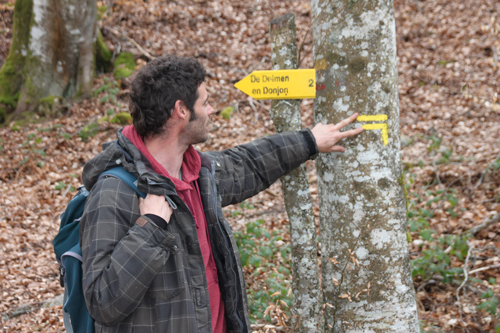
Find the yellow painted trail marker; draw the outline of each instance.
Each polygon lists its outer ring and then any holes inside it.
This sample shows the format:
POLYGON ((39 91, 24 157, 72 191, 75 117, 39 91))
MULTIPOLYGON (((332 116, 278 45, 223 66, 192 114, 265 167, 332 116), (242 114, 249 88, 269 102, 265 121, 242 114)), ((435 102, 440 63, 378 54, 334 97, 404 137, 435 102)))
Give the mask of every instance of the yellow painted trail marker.
POLYGON ((294 70, 281 70, 259 71, 254 71, 243 79, 235 84, 235 87, 255 99, 291 99, 316 98, 315 69, 296 69, 294 70))
POLYGON ((362 127, 366 130, 376 130, 381 129, 382 131, 382 138, 381 138, 385 146, 386 145, 388 144, 388 125, 384 122, 388 119, 387 115, 380 114, 378 115, 361 115, 357 117, 357 120, 361 122, 374 121, 382 121, 385 123, 367 124, 363 124, 362 127))
POLYGON ((388 118, 388 116, 384 114, 381 114, 377 115, 359 115, 357 118, 358 121, 366 122, 369 121, 386 121, 388 118))

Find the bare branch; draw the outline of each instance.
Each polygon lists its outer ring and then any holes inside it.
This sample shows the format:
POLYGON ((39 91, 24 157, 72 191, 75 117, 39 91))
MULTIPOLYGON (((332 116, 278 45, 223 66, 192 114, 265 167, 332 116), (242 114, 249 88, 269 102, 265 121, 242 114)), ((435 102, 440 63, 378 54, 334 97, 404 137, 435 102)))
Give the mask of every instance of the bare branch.
POLYGON ((486 168, 482 173, 480 178, 474 187, 471 193, 470 192, 470 197, 471 197, 475 190, 482 184, 483 180, 491 167, 496 161, 500 159, 500 153, 486 168))
POLYGON ((492 225, 500 221, 500 213, 487 220, 481 224, 470 229, 469 231, 472 235, 476 235, 478 233, 482 230, 487 228, 492 225))
POLYGON ((432 165, 434 169, 435 175, 436 173, 436 178, 440 186, 442 186, 442 184, 439 176, 438 169, 437 171, 435 160, 433 160, 432 163, 432 165))
POLYGON ((269 324, 253 324, 255 325, 251 325, 252 330, 257 330, 261 329, 266 330, 266 332, 271 329, 276 331, 283 332, 285 331, 285 328, 281 326, 277 326, 269 324))
MULTIPOLYGON (((457 290, 456 292, 457 300, 459 306, 460 318, 461 322, 465 324, 464 320, 463 319, 463 312, 461 304, 460 295, 460 291, 462 288, 466 283, 468 279, 468 275, 467 268, 471 252, 472 252, 473 248, 469 242, 468 241, 469 248, 466 259, 465 261, 463 271, 464 269, 464 280, 457 290)), ((466 328, 467 332, 469 332, 466 326, 463 326, 466 328)))
POLYGON ((472 274, 487 270, 496 268, 500 268, 500 264, 495 264, 497 265, 493 265, 480 268, 470 271, 469 274, 472 274))
POLYGON ((306 41, 309 34, 312 30, 312 24, 311 24, 306 33, 299 48, 298 53, 298 57, 297 55, 298 61, 297 68, 299 68, 302 62, 305 57, 306 56, 302 57, 302 51, 304 47, 306 41))
POLYGON ((137 48, 140 53, 150 60, 154 60, 155 58, 145 50, 134 40, 132 38, 128 37, 124 30, 123 30, 120 32, 112 28, 102 25, 104 27, 111 32, 117 36, 122 36, 126 39, 137 48))
MULTIPOLYGON (((431 165, 435 162, 434 161, 430 161, 418 160, 420 161, 412 160, 403 160, 402 162, 405 167, 411 168, 417 166, 421 166, 419 165, 426 166, 431 165)), ((456 163, 463 162, 463 159, 459 157, 453 157, 455 156, 448 158, 448 162, 452 163, 456 163)), ((442 164, 437 162, 436 162, 437 165, 442 164)))
POLYGON ((254 71, 259 69, 266 60, 269 60, 269 57, 265 56, 264 56, 259 63, 255 68, 250 67, 250 68, 247 72, 246 74, 245 72, 245 76, 253 72, 254 71))

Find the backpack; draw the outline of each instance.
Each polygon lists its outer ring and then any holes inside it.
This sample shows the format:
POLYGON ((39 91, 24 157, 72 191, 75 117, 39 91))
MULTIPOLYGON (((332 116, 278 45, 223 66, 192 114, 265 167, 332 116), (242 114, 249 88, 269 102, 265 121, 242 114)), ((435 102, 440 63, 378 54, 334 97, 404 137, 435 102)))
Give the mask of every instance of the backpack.
MULTIPOLYGON (((91 317, 87 309, 83 293, 82 282, 83 277, 82 262, 82 252, 80 246, 80 218, 81 220, 89 192, 83 185, 78 188, 78 192, 68 204, 65 211, 61 216, 60 229, 53 241, 53 245, 56 258, 59 264, 60 282, 61 286, 65 288, 63 306, 63 313, 64 325, 68 333, 94 333, 94 321, 91 317)), ((146 194, 138 191, 135 183, 137 179, 133 174, 125 170, 122 165, 103 172, 99 177, 110 175, 122 180, 142 197, 145 198, 146 194)))

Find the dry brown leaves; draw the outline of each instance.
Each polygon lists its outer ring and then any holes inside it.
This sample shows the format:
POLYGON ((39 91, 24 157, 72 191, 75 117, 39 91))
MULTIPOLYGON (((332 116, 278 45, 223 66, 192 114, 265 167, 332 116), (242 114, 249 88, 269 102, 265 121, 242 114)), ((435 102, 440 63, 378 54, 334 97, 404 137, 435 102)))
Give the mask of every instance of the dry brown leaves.
MULTIPOLYGON (((422 198, 418 208, 427 208, 435 212, 429 224, 439 235, 460 234, 500 211, 500 170, 491 170, 479 181, 485 170, 500 154, 500 122, 498 100, 500 76, 499 67, 500 2, 496 1, 485 1, 478 3, 471 1, 456 2, 434 1, 397 1, 396 8, 400 81, 401 132, 413 138, 413 143, 403 150, 403 159, 422 160, 426 166, 410 168, 409 172, 414 174, 416 180, 409 190, 410 196, 422 198), (455 208, 456 218, 447 211, 450 203, 425 205, 433 198, 433 191, 455 189, 458 202, 455 208), (444 148, 454 152, 449 163, 435 164, 444 148), (429 152, 432 137, 441 139, 441 145, 436 152, 429 152)), ((492 332, 499 319, 476 309, 481 292, 492 287, 498 296, 499 288, 487 284, 476 289, 465 287, 465 294, 461 298, 463 311, 461 320, 456 294, 457 285, 434 283, 426 284, 415 279, 421 320, 430 331, 461 332, 492 332)), ((471 255, 472 263, 466 268, 471 271, 474 266, 487 266, 480 258, 498 258, 500 228, 496 225, 479 233, 471 243, 476 250, 471 255)), ((499 269, 493 269, 474 276, 483 280, 490 278, 500 281, 499 269)), ((412 234, 416 240, 410 247, 415 259, 426 246, 418 246, 418 234, 412 234)), ((463 267, 465 263, 459 261, 451 263, 457 267, 463 267)))
MULTIPOLYGON (((440 234, 457 234, 481 223, 485 217, 500 212, 500 170, 488 172, 479 186, 475 188, 485 169, 500 153, 500 118, 498 109, 500 48, 499 41, 500 3, 494 0, 450 2, 445 0, 395 0, 400 83, 401 132, 413 139, 413 143, 403 149, 403 160, 424 161, 425 167, 412 167, 409 171, 417 176, 409 191, 424 198, 420 205, 433 198, 425 192, 449 187, 457 191, 457 217, 449 216, 446 205, 429 207, 436 211, 430 225, 440 234), (453 162, 433 165, 442 148, 453 149, 453 162), (428 152, 432 135, 443 140, 437 154, 428 152)), ((101 122, 99 134, 85 143, 76 135, 85 125, 106 115, 109 109, 116 111, 126 110, 129 79, 121 82, 120 105, 100 102, 101 95, 87 101, 73 102, 61 118, 36 124, 0 129, 0 275, 2 326, 4 332, 62 332, 61 307, 38 309, 43 302, 62 293, 51 242, 58 229, 58 218, 79 184, 83 164, 100 151, 100 144, 113 139, 118 126, 101 122), (24 303, 32 306, 35 311, 7 320, 7 316, 24 303)), ((244 1, 157 1, 105 0, 97 4, 109 6, 101 21, 105 38, 112 51, 131 51, 140 59, 140 54, 130 42, 107 31, 106 27, 125 32, 153 56, 173 53, 198 57, 208 70, 208 88, 214 108, 219 111, 230 104, 238 107, 229 122, 218 117, 214 120, 210 141, 196 148, 203 150, 222 149, 275 132, 268 114, 270 104, 249 99, 231 86, 254 69, 270 69, 269 20, 290 11, 296 14, 298 44, 302 43, 310 24, 310 5, 308 1, 271 2, 266 0, 244 1)), ((456 303, 456 285, 436 283, 425 284, 416 279, 415 283, 421 319, 429 330, 449 332, 490 332, 498 321, 475 309, 479 294, 486 286, 465 288, 466 297, 462 297, 464 322, 460 321, 459 309, 456 303)), ((230 207, 227 215, 236 229, 244 227, 245 222, 264 217, 266 227, 286 230, 287 224, 279 183, 251 200, 256 210, 247 216, 232 217, 230 207)), ((473 269, 494 264, 500 238, 498 224, 480 233, 473 242, 476 249, 473 269)), ((12 6, 0 5, 0 62, 4 62, 12 37, 12 6)), ((304 126, 312 126, 312 100, 302 102, 304 126)), ((305 42, 303 68, 312 68, 310 33, 305 42)), ((316 216, 318 211, 314 169, 314 163, 308 163, 316 216)), ((484 280, 493 276, 500 283, 498 270, 488 270, 474 274, 484 280)), ((264 274, 246 282, 251 286, 266 278, 264 274)), ((410 251, 417 253, 423 249, 412 243, 410 251)), ((103 75, 95 81, 96 88, 103 84, 103 75)), ((146 60, 138 59, 138 66, 146 60)))

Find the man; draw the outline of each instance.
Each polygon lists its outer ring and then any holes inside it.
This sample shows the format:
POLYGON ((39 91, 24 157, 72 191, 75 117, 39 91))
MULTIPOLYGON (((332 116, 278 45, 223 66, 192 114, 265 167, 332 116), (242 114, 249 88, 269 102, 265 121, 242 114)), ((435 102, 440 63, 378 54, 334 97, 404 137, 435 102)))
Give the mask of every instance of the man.
POLYGON ((155 59, 141 69, 132 83, 129 103, 134 124, 119 131, 117 141, 107 145, 104 151, 85 165, 83 177, 86 188, 91 190, 81 222, 81 245, 83 253, 83 286, 86 302, 98 332, 250 332, 244 277, 231 227, 225 219, 221 207, 243 201, 268 187, 276 180, 319 152, 345 151, 337 143, 340 139, 360 133, 362 128, 341 132, 341 128, 355 120, 357 113, 337 125, 317 125, 312 129, 274 135, 220 152, 199 153, 191 145, 207 141, 209 120, 214 111, 210 105, 204 81, 206 71, 196 59, 168 56, 155 59), (119 164, 136 176, 138 190, 149 194, 139 201, 137 194, 121 180, 110 176, 99 178, 101 173, 119 164))

